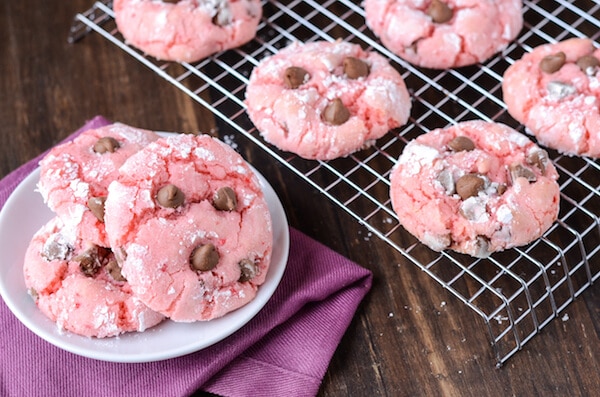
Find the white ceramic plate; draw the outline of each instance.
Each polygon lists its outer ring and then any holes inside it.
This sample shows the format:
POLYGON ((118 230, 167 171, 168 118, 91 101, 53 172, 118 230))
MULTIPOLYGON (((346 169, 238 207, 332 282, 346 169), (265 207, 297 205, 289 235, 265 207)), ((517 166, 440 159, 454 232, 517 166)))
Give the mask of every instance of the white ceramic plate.
POLYGON ((84 337, 59 329, 56 325, 39 311, 26 289, 22 270, 25 251, 34 233, 54 216, 44 203, 39 193, 34 190, 39 179, 39 169, 35 169, 15 190, 8 200, 0 213, 0 293, 6 304, 20 321, 33 332, 48 342, 70 352, 87 357, 101 360, 117 362, 146 362, 162 360, 180 356, 206 348, 232 334, 254 317, 270 298, 279 284, 287 263, 289 247, 289 231, 285 212, 275 192, 262 175, 255 170, 263 189, 273 221, 273 242, 272 261, 265 282, 258 290, 256 298, 243 307, 220 318, 206 322, 176 323, 168 320, 152 328, 140 333, 129 333, 116 337, 100 339, 84 337))

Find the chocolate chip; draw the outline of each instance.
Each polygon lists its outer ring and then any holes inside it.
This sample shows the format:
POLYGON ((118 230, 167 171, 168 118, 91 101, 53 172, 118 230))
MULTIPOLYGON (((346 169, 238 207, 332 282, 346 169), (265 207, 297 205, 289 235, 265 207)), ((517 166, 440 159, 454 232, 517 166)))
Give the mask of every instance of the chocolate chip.
POLYGON ((45 242, 40 254, 44 259, 48 261, 61 260, 65 260, 69 258, 73 250, 73 246, 67 242, 64 236, 58 233, 57 233, 50 236, 45 242))
POLYGON ((554 54, 548 55, 543 58, 540 62, 540 69, 544 72, 550 74, 555 72, 561 69, 561 67, 565 64, 566 58, 565 53, 561 51, 554 54))
POLYGON ((98 272, 101 267, 101 265, 98 260, 90 256, 79 256, 73 259, 78 262, 81 270, 87 277, 92 277, 98 272))
POLYGON ((346 57, 343 62, 343 72, 348 78, 353 79, 357 79, 361 77, 365 77, 369 75, 369 65, 365 62, 357 58, 353 57, 346 57))
POLYGON ((161 0, 165 3, 177 3, 181 0, 161 0))
POLYGON ((426 13, 432 18, 433 22, 438 23, 443 23, 447 22, 451 20, 453 16, 453 12, 451 8, 446 3, 439 0, 433 0, 427 9, 426 13))
POLYGON ((514 164, 509 167, 509 172, 511 179, 514 184, 518 178, 524 178, 531 182, 535 182, 537 178, 534 172, 530 169, 519 164, 514 164))
POLYGON ((310 77, 308 71, 300 67, 291 66, 293 67, 288 67, 285 71, 284 77, 284 81, 287 88, 292 89, 296 89, 307 81, 310 77))
POLYGON ((407 53, 411 53, 416 54, 418 53, 418 43, 424 39, 420 38, 414 41, 407 46, 405 46, 405 49, 407 53))
POLYGON ((219 7, 216 14, 213 16, 212 21, 213 24, 221 27, 226 26, 230 24, 232 19, 230 9, 226 8, 219 7))
POLYGON ((39 295, 36 289, 32 288, 29 288, 28 290, 28 294, 31 296, 34 301, 37 301, 39 296, 39 295))
POLYGON ((97 246, 93 246, 71 260, 79 263, 79 267, 85 276, 92 277, 101 269, 102 265, 102 261, 107 254, 107 249, 97 246))
POLYGON ((587 55, 579 58, 576 63, 585 74, 590 75, 594 75, 597 69, 600 65, 600 61, 592 55, 587 55))
POLYGON ((190 265, 193 270, 200 271, 208 271, 214 268, 218 264, 220 256, 215 247, 211 242, 207 244, 198 246, 193 251, 190 257, 190 265))
POLYGON ((477 174, 465 174, 456 181, 456 193, 464 200, 470 197, 477 195, 479 191, 483 190, 485 184, 485 180, 481 176, 477 174))
POLYGON ((549 160, 548 155, 546 151, 542 149, 530 153, 527 157, 526 160, 528 164, 536 166, 540 170, 542 175, 545 175, 546 168, 546 164, 547 164, 549 160))
POLYGON ((235 192, 231 187, 222 187, 215 192, 213 199, 213 206, 217 209, 223 211, 231 211, 237 209, 237 200, 235 192))
POLYGON ((104 204, 106 200, 106 197, 90 197, 87 202, 87 206, 95 217, 101 222, 104 223, 104 204))
POLYGON ((118 281, 122 282, 127 281, 125 277, 122 275, 121 268, 118 263, 114 258, 107 263, 105 267, 110 276, 116 281, 118 281))
POLYGON ((246 282, 251 280, 256 276, 258 271, 257 266, 255 262, 249 259, 242 259, 238 264, 240 268, 241 272, 240 277, 238 281, 242 282, 246 282))
POLYGON ((437 179, 440 183, 444 189, 446 194, 451 195, 455 194, 455 187, 452 174, 449 170, 444 169, 440 173, 437 178, 437 179))
POLYGON ((560 100, 566 97, 577 93, 577 90, 575 86, 565 83, 557 81, 551 81, 547 83, 546 87, 551 98, 555 100, 560 100))
POLYGON ((157 200, 160 205, 167 208, 176 208, 183 204, 185 197, 183 192, 176 186, 172 184, 168 184, 163 187, 158 191, 157 196, 157 200))
POLYGON ((109 137, 102 137, 97 140, 93 147, 93 151, 97 153, 102 154, 108 152, 112 153, 116 151, 120 146, 119 142, 115 138, 109 137))
POLYGON ((507 185, 503 183, 504 184, 499 184, 496 190, 497 190, 498 195, 501 195, 505 193, 507 189, 507 185))
POLYGON ((116 258, 119 263, 123 263, 127 258, 127 254, 126 250, 122 247, 113 247, 113 252, 116 258))
POLYGON ((330 124, 336 125, 340 125, 346 122, 350 117, 350 113, 348 109, 344 105, 340 98, 336 98, 329 103, 325 108, 323 112, 322 117, 324 121, 330 124))
POLYGON ((476 239, 475 244, 475 249, 474 256, 478 258, 484 258, 488 257, 490 253, 489 251, 489 247, 490 241, 487 237, 479 235, 476 239))
POLYGON ((464 151, 470 151, 475 149, 475 145, 473 141, 467 137, 465 136, 458 136, 449 142, 447 146, 453 151, 457 152, 464 151))

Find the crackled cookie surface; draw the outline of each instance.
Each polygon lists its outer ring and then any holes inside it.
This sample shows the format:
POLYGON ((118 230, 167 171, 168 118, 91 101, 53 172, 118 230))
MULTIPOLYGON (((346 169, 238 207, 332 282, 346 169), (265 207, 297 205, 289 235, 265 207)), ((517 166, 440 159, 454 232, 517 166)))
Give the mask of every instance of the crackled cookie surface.
POLYGON ((85 131, 74 140, 54 147, 40 162, 40 177, 38 189, 47 205, 66 222, 79 229, 83 239, 108 248, 108 242, 103 223, 103 203, 107 195, 108 185, 118 176, 118 169, 128 157, 159 137, 155 132, 132 127, 119 123, 115 123, 110 125, 85 131))
POLYGON ((217 52, 241 46, 255 37, 258 24, 262 14, 262 6, 259 0, 114 0, 115 19, 119 30, 128 43, 156 58, 162 60, 185 62, 197 61, 217 52))
POLYGON ((410 98, 401 75, 380 54, 363 50, 359 45, 338 41, 328 42, 294 43, 262 61, 253 69, 246 92, 247 111, 251 119, 265 140, 283 150, 295 153, 304 158, 326 160, 343 157, 368 146, 392 129, 407 123, 411 106, 410 98))
POLYGON ((67 330, 84 336, 101 338, 115 336, 126 332, 143 331, 161 322, 165 317, 150 309, 132 294, 131 288, 122 275, 113 254, 109 249, 83 242, 74 231, 59 218, 55 217, 40 229, 31 240, 25 255, 24 270, 25 284, 40 310, 63 330, 67 330))
POLYGON ((220 141, 205 135, 196 136, 180 134, 160 139, 133 155, 121 168, 118 180, 110 185, 105 207, 105 223, 111 245, 122 267, 122 271, 136 295, 151 308, 176 321, 188 322, 219 317, 251 301, 265 279, 270 263, 273 237, 269 210, 256 175, 238 153, 220 141))
POLYGON ((485 257, 494 252, 529 243, 542 235, 557 218, 559 206, 559 187, 556 181, 558 177, 556 170, 545 152, 525 136, 503 124, 475 120, 465 122, 443 129, 436 129, 409 142, 392 171, 390 194, 393 208, 404 228, 433 250, 438 251, 448 249, 478 257, 485 257))
POLYGON ((576 38, 553 44, 548 44, 537 47, 510 66, 505 73, 502 85, 503 97, 509 112, 514 118, 525 125, 541 144, 570 155, 582 155, 596 158, 600 156, 600 49, 596 48, 591 40, 576 38))
POLYGON ((469 65, 484 61, 505 48, 519 33, 523 25, 522 0, 365 0, 364 4, 367 24, 388 49, 407 61, 418 66, 437 69, 444 69, 469 65))

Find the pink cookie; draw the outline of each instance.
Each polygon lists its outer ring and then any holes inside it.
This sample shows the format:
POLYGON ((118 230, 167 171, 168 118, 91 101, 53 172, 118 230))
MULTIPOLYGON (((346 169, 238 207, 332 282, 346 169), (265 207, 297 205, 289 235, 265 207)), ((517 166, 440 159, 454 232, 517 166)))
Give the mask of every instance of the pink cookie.
POLYGON ((558 174, 546 153, 525 136, 505 125, 480 121, 468 121, 443 129, 437 129, 418 137, 406 146, 391 174, 391 195, 392 206, 404 228, 433 250, 438 251, 448 249, 478 257, 485 257, 494 252, 529 243, 542 235, 557 218, 559 206, 559 187, 557 183, 558 174))
POLYGON ((577 38, 558 43, 539 46, 509 67, 505 73, 502 87, 504 100, 511 115, 527 127, 529 132, 536 136, 539 143, 569 155, 582 155, 596 158, 600 156, 600 49, 595 48, 591 40, 577 38))
POLYGON ((103 201, 107 194, 108 185, 117 177, 119 168, 128 157, 159 137, 153 132, 116 123, 99 128, 86 131, 74 140, 55 147, 40 161, 40 178, 38 188, 48 206, 73 228, 77 228, 83 239, 102 246, 109 247, 103 224, 103 201))
POLYGON ((119 179, 111 184, 105 206, 106 229, 112 246, 122 266, 123 273, 137 296, 151 308, 177 321, 189 322, 216 318, 244 305, 254 298, 258 287, 264 282, 270 262, 273 237, 269 210, 257 177, 240 155, 222 142, 207 135, 198 136, 181 134, 156 141, 130 158, 121 168, 119 179))
POLYGON ((260 0, 188 0, 172 1, 150 0, 114 0, 115 19, 119 30, 128 43, 150 55, 162 60, 182 62, 192 62, 205 58, 214 53, 243 45, 255 37, 258 23, 262 15, 262 6, 260 0))
POLYGON ((127 282, 122 277, 117 263, 109 249, 85 243, 77 237, 76 232, 63 223, 60 218, 55 217, 40 229, 34 236, 26 252, 24 267, 25 283, 40 310, 53 321, 57 323, 58 327, 84 336, 101 338, 115 336, 125 332, 142 331, 161 322, 165 317, 152 311, 133 295, 127 282))
POLYGON ((367 24, 388 49, 412 64, 423 67, 438 69, 445 69, 475 64, 484 61, 504 49, 518 34, 523 26, 522 0, 365 0, 364 4, 367 24))
POLYGON ((294 43, 278 53, 263 60, 252 72, 246 92, 247 112, 265 140, 283 150, 293 152, 304 158, 326 160, 346 156, 371 144, 390 130, 407 123, 411 106, 410 98, 401 75, 379 54, 362 50, 360 46, 346 42, 330 42, 294 43))

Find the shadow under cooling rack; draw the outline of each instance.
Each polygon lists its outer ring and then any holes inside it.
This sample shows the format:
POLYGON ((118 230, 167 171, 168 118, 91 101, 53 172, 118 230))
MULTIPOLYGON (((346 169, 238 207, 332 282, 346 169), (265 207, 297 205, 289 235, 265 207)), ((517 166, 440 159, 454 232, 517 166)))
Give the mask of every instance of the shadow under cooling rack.
POLYGON ((76 15, 69 39, 73 43, 90 32, 100 34, 212 112, 226 127, 243 135, 328 198, 417 266, 484 319, 498 367, 520 349, 600 276, 600 224, 597 216, 591 209, 600 209, 600 165, 588 158, 566 157, 550 150, 550 156, 560 175, 561 207, 558 221, 539 239, 526 246, 497 253, 486 259, 477 259, 450 252, 434 253, 404 231, 392 209, 389 198, 389 173, 407 142, 425 132, 464 120, 479 119, 504 123, 522 132, 526 131, 508 115, 501 93, 502 75, 509 65, 536 46, 573 37, 589 37, 596 41, 600 33, 600 5, 594 1, 524 1, 523 11, 525 26, 519 37, 501 53, 479 65, 444 71, 420 69, 405 62, 382 46, 365 24, 363 9, 352 0, 313 1, 309 0, 281 1, 263 1, 263 16, 255 39, 242 47, 217 54, 196 64, 180 64, 156 61, 126 44, 116 28, 110 2, 97 2, 89 10, 76 15), (250 73, 260 60, 293 41, 336 40, 347 40, 384 54, 402 75, 410 91, 413 103, 409 123, 378 140, 375 146, 345 158, 325 162, 304 160, 296 156, 279 151, 263 141, 246 115, 244 100, 245 89, 250 73))

